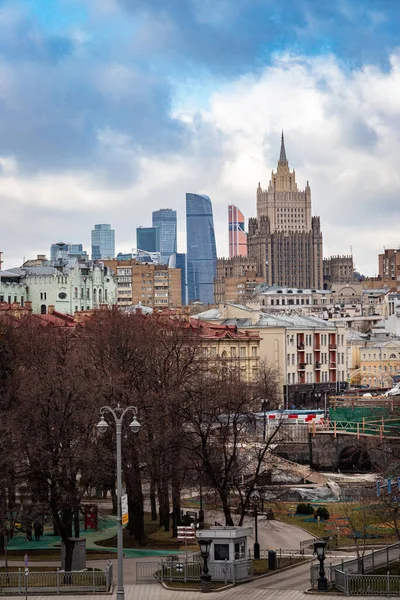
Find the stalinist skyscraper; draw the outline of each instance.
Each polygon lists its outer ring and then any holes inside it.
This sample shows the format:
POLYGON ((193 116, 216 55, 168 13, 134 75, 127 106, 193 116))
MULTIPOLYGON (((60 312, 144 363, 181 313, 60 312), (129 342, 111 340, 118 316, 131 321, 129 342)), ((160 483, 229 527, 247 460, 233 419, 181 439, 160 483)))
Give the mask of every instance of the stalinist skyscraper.
POLYGON ((319 217, 313 217, 311 213, 311 191, 308 181, 304 190, 298 190, 294 169, 290 171, 286 153, 283 132, 277 171, 271 173, 271 179, 267 189, 262 189, 259 182, 257 190, 257 218, 249 219, 248 244, 248 255, 256 261, 258 274, 266 279, 266 283, 290 287, 323 289, 323 255, 322 236, 319 217))

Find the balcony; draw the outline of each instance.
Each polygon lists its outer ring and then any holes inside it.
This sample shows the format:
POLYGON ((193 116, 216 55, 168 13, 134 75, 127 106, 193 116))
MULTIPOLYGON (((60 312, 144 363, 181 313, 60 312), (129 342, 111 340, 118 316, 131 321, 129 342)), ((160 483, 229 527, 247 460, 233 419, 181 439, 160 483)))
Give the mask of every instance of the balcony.
POLYGON ((335 350, 337 349, 337 345, 335 344, 329 344, 329 350, 335 350))
POLYGON ((304 342, 299 342, 297 345, 297 349, 300 351, 304 350, 304 342))
POLYGON ((321 363, 320 362, 316 362, 315 364, 315 368, 316 370, 320 370, 321 366, 321 363))
POLYGON ((301 362, 302 363, 298 363, 298 370, 302 371, 306 369, 307 363, 301 362))
POLYGON ((336 370, 336 363, 331 362, 329 365, 329 369, 332 369, 336 370))

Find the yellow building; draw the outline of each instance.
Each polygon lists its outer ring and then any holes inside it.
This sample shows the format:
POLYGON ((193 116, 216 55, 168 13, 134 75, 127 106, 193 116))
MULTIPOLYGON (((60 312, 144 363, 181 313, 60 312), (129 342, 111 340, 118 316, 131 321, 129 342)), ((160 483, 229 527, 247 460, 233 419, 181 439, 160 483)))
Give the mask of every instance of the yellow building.
POLYGON ((393 377, 400 375, 400 342, 394 340, 390 340, 386 342, 379 342, 360 349, 360 370, 359 375, 361 385, 368 385, 371 387, 390 387, 393 382, 393 377))

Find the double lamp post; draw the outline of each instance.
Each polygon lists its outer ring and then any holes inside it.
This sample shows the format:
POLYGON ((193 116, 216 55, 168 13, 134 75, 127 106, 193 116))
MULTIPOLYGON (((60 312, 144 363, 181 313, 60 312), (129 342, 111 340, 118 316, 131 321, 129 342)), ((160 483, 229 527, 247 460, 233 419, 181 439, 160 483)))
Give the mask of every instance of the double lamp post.
POLYGON ((101 419, 97 425, 97 428, 100 434, 104 434, 108 430, 109 425, 105 419, 104 415, 108 413, 114 418, 116 433, 116 447, 117 469, 117 549, 118 571, 117 591, 116 596, 117 600, 125 600, 123 577, 123 533, 121 500, 122 496, 122 450, 121 445, 122 429, 122 425, 125 415, 130 412, 134 415, 129 426, 131 430, 135 434, 139 432, 141 426, 136 417, 137 413, 137 408, 133 406, 129 406, 124 409, 118 404, 114 409, 108 406, 103 406, 100 410, 101 419))

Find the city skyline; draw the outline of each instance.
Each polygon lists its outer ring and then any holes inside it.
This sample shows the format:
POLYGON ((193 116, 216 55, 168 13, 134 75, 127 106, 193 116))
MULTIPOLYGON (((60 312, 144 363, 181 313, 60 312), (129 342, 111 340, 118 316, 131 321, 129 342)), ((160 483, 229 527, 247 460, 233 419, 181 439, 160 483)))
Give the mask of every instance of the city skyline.
POLYGON ((185 194, 189 189, 212 197, 219 256, 228 256, 228 237, 226 233, 226 205, 238 205, 246 218, 255 216, 254 193, 258 181, 267 179, 276 158, 276 146, 283 127, 299 181, 311 179, 316 211, 324 225, 325 255, 348 254, 352 245, 357 270, 373 276, 378 271, 375 257, 382 247, 395 247, 399 243, 396 227, 400 186, 395 174, 400 145, 396 131, 400 122, 398 37, 396 29, 400 8, 399 4, 382 0, 378 12, 371 2, 353 1, 348 8, 301 0, 271 7, 235 0, 228 4, 216 0, 214 11, 207 11, 206 4, 189 1, 182 12, 171 1, 163 4, 165 19, 161 19, 159 1, 146 5, 146 19, 142 10, 143 0, 133 5, 115 0, 82 2, 54 0, 50 15, 44 3, 3 0, 0 27, 2 46, 0 141, 0 205, 3 209, 0 236, 5 266, 14 266, 33 253, 49 252, 51 230, 62 240, 76 239, 89 249, 92 222, 112 223, 117 233, 119 250, 129 252, 134 243, 131 227, 146 223, 150 212, 166 205, 178 211, 178 252, 185 249, 185 194), (194 30, 205 43, 195 48, 186 32, 194 30), (132 43, 132 29, 138 33, 132 43))

